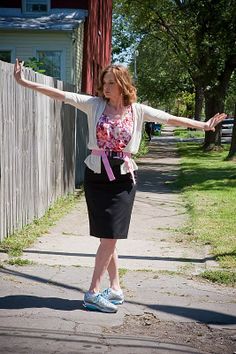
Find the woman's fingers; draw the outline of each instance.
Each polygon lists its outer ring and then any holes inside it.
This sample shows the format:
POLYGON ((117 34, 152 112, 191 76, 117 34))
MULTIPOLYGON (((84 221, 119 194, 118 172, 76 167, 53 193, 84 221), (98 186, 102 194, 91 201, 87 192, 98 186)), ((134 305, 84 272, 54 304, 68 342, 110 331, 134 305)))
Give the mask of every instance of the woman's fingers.
POLYGON ((14 76, 17 81, 18 81, 19 83, 22 78, 22 65, 23 61, 22 63, 18 60, 20 59, 16 59, 15 65, 14 68, 14 76))
POLYGON ((21 62, 18 60, 20 59, 16 59, 15 67, 17 71, 20 71, 21 70, 24 63, 23 61, 21 62))
POLYGON ((208 123, 208 130, 212 130, 214 133, 215 129, 216 124, 217 125, 227 117, 228 116, 224 113, 218 113, 213 116, 213 117, 209 119, 207 123, 208 123))
POLYGON ((20 64, 18 59, 16 59, 16 70, 19 71, 21 69, 20 64))
POLYGON ((17 58, 16 61, 14 68, 15 73, 17 73, 19 71, 20 67, 19 66, 19 62, 17 58))
POLYGON ((220 120, 222 121, 226 119, 227 115, 228 114, 222 113, 220 116, 220 120))

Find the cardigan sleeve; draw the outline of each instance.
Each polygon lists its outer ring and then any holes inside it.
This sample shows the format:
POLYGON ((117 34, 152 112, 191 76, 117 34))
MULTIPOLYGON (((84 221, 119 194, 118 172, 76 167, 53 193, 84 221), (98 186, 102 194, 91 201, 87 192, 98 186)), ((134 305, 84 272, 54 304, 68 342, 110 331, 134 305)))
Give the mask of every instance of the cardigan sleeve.
POLYGON ((75 107, 84 112, 88 114, 90 109, 90 108, 98 98, 96 97, 91 96, 87 95, 79 94, 72 92, 64 91, 65 97, 64 102, 67 104, 73 105, 75 107))
POLYGON ((141 105, 143 112, 143 120, 145 121, 162 123, 167 124, 169 119, 172 118, 172 115, 161 110, 155 109, 149 106, 141 104, 141 105))

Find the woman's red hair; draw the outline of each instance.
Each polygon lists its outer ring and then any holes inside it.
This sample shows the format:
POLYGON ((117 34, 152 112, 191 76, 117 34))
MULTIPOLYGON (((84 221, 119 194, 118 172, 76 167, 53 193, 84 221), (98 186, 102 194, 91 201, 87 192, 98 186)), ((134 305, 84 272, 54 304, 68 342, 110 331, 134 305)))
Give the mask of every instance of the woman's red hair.
POLYGON ((106 98, 104 95, 103 89, 104 81, 104 77, 108 72, 112 72, 114 74, 116 82, 117 82, 121 89, 125 106, 129 105, 137 100, 136 91, 136 89, 132 82, 132 79, 130 74, 127 68, 121 65, 109 65, 101 72, 98 85, 97 91, 99 96, 104 98, 105 100, 106 98))

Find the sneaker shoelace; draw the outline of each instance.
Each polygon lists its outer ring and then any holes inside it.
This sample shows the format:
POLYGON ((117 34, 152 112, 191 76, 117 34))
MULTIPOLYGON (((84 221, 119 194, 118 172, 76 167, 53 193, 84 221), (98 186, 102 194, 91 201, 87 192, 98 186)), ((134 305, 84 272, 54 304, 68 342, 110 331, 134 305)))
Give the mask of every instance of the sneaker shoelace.
POLYGON ((100 294, 99 294, 96 296, 95 303, 99 303, 100 302, 104 305, 109 306, 111 305, 110 301, 109 301, 100 294))
POLYGON ((109 295, 111 292, 110 288, 106 288, 103 292, 103 295, 108 296, 109 296, 109 295))

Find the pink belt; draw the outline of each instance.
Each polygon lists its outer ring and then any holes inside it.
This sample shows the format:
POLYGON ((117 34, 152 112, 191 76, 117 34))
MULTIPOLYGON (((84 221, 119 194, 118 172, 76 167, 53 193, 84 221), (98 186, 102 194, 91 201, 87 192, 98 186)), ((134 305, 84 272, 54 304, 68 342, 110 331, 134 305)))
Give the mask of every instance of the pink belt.
MULTIPOLYGON (((101 156, 106 172, 110 181, 112 181, 116 179, 114 175, 111 167, 105 150, 97 150, 93 149, 92 152, 93 155, 97 156, 101 156)), ((130 159, 131 157, 131 153, 127 152, 122 152, 120 158, 123 159, 126 165, 128 170, 132 177, 134 184, 136 184, 136 183, 133 170, 130 159)), ((118 155, 119 157, 119 152, 118 155)))

